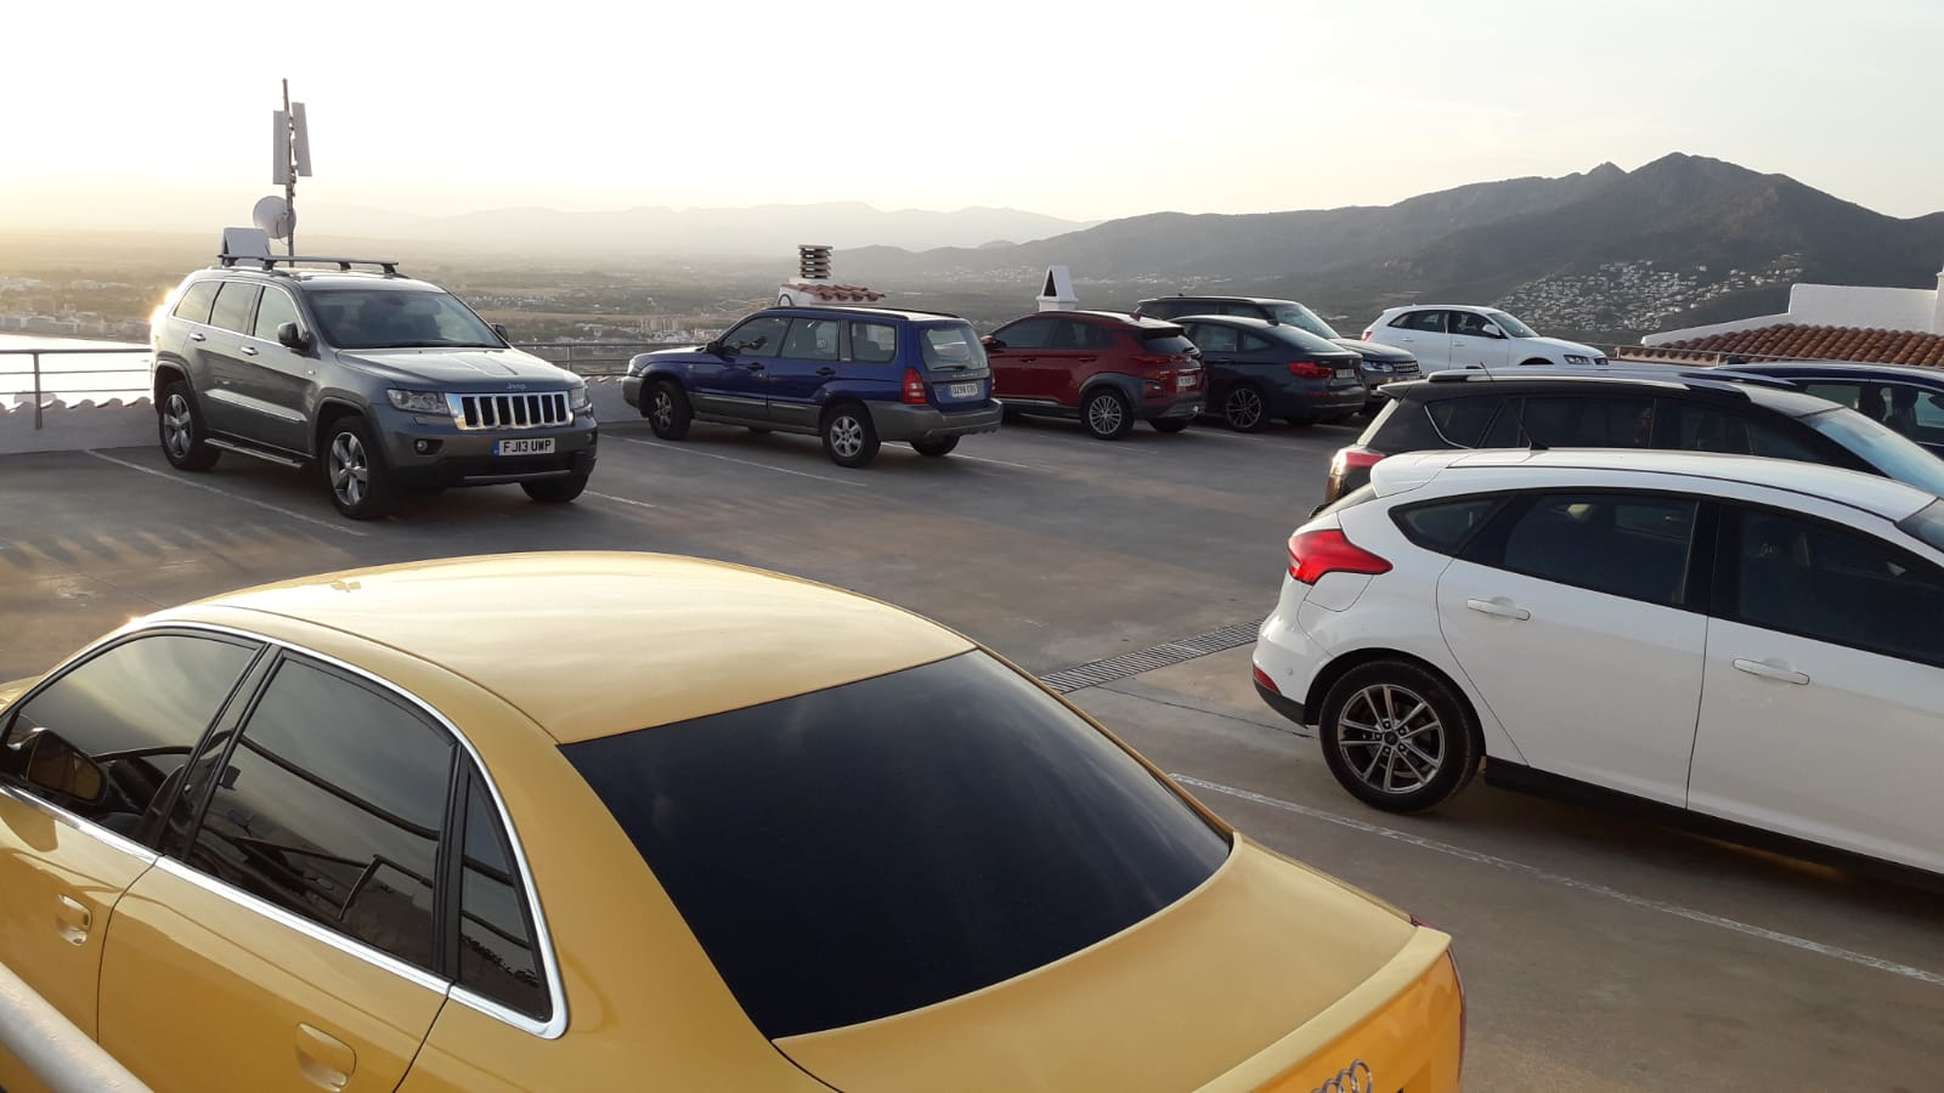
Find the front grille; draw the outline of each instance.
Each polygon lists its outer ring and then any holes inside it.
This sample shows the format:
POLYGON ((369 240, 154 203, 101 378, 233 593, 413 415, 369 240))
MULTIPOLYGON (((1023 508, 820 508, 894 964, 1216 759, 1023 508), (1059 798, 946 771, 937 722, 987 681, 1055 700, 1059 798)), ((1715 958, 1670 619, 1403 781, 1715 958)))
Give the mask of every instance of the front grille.
POLYGON ((573 421, 567 392, 544 392, 531 394, 451 394, 446 397, 456 427, 462 430, 508 430, 568 426, 573 421))

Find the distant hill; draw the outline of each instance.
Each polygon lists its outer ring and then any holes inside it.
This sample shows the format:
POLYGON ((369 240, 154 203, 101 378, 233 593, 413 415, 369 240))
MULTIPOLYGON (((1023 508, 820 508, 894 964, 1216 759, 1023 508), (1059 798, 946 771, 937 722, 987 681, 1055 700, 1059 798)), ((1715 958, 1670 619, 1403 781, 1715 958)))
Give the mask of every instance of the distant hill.
POLYGON ((1777 174, 1761 174, 1723 161, 1676 153, 1628 172, 1610 164, 1558 178, 1523 178, 1464 186, 1384 206, 1240 215, 1155 214, 1110 221, 1086 229, 1018 245, 906 252, 880 246, 841 255, 845 275, 883 285, 909 279, 1015 276, 1053 264, 1070 264, 1077 279, 1104 284, 1301 295, 1322 309, 1362 319, 1391 304, 1434 299, 1519 305, 1529 321, 1565 332, 1620 337, 1724 317, 1781 309, 1791 280, 1929 287, 1944 259, 1944 212, 1907 220, 1882 215, 1777 174))
POLYGON ((789 261, 798 242, 828 243, 840 248, 882 245, 915 250, 1024 242, 1087 227, 1091 224, 1008 208, 971 207, 953 211, 881 210, 861 202, 721 208, 643 207, 617 211, 577 212, 540 208, 506 208, 439 217, 413 216, 346 207, 316 206, 308 219, 318 232, 444 243, 498 251, 525 251, 554 256, 680 256, 714 258, 764 257, 789 261))

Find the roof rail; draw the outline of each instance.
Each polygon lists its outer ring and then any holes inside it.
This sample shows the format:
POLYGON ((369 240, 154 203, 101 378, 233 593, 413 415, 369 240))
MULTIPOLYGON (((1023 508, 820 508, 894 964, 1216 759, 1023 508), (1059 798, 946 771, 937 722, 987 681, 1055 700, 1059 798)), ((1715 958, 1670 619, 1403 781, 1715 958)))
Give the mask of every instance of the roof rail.
POLYGON ((385 277, 397 277, 398 260, 389 260, 318 256, 281 256, 241 255, 224 253, 218 256, 219 265, 223 268, 232 268, 241 263, 259 263, 264 271, 275 272, 274 266, 280 264, 293 266, 298 263, 329 264, 336 265, 340 271, 350 271, 354 265, 376 266, 381 268, 385 277))

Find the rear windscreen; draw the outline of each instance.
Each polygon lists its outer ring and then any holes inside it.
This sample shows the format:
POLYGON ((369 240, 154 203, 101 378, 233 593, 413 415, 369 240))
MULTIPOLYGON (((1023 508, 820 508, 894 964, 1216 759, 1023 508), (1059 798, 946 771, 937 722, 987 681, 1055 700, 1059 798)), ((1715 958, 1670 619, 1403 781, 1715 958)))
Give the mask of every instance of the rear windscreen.
POLYGON ((1184 334, 1180 327, 1164 327, 1160 328, 1144 328, 1135 332, 1141 342, 1143 352, 1172 355, 1196 353, 1196 347, 1184 334))
POLYGON ((977 335, 968 323, 961 323, 926 325, 919 328, 920 343, 925 366, 928 370, 973 371, 986 369, 987 361, 977 335))
POLYGON ((868 1021, 949 999, 1040 967, 1141 921, 1209 878, 1228 855, 1228 840, 1128 753, 1039 688, 982 652, 970 652, 935 663, 772 703, 562 748, 628 834, 751 1019, 766 1037, 777 1038, 868 1021))

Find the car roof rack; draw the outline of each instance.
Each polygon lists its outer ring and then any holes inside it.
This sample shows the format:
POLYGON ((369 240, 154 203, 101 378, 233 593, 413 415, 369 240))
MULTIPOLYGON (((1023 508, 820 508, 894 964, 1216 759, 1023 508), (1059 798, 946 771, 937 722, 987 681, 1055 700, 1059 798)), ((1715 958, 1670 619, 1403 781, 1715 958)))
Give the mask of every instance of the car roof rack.
POLYGON ((350 272, 354 266, 375 266, 381 269, 386 278, 398 277, 398 260, 389 260, 323 256, 284 256, 244 255, 224 253, 218 256, 220 268, 233 268, 242 263, 260 263, 262 271, 279 272, 274 268, 278 265, 294 266, 298 263, 323 264, 336 265, 340 271, 350 272))

